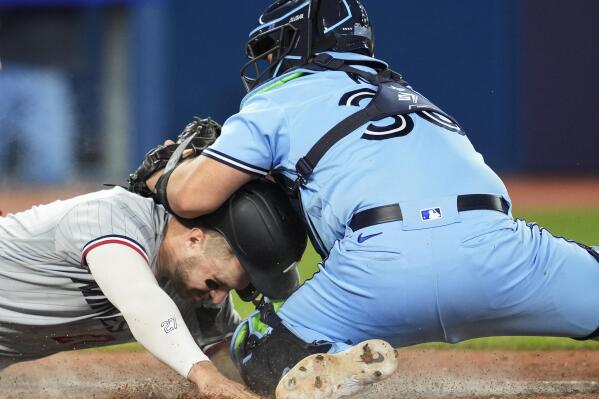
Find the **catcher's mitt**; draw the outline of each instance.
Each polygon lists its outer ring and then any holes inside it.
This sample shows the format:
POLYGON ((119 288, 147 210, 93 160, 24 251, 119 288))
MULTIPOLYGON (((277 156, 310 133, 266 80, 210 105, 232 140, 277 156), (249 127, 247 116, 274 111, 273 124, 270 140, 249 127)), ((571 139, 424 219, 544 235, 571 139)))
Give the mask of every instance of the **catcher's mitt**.
POLYGON ((175 143, 160 145, 150 150, 145 156, 141 164, 134 173, 130 174, 128 180, 129 186, 129 190, 145 197, 154 197, 154 195, 149 189, 146 184, 146 180, 152 176, 155 172, 164 168, 173 154, 183 141, 190 140, 183 153, 183 158, 195 157, 216 140, 220 134, 221 130, 221 125, 210 118, 202 119, 195 116, 193 121, 187 125, 175 143))

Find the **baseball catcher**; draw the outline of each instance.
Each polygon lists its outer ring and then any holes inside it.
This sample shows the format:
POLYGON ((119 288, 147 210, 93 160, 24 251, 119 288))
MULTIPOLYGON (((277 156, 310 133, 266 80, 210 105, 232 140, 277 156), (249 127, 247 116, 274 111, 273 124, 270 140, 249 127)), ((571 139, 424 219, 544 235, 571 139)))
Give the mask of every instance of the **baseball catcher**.
POLYGON ((502 180, 475 150, 462 126, 449 114, 415 90, 384 61, 374 58, 374 39, 370 18, 359 0, 278 0, 268 7, 249 36, 245 51, 250 61, 242 69, 243 83, 249 91, 238 113, 227 120, 218 139, 199 156, 150 182, 149 188, 180 217, 197 217, 218 208, 233 192, 257 177, 272 176, 286 189, 307 224, 313 243, 324 259, 317 274, 291 295, 277 311, 262 311, 259 318, 267 327, 249 323, 247 334, 240 333, 239 341, 249 340, 244 350, 237 351, 247 377, 265 381, 266 390, 280 398, 342 397, 350 384, 388 376, 394 365, 393 354, 381 341, 363 343, 376 337, 396 347, 431 341, 455 342, 476 337, 496 335, 546 335, 590 339, 599 336, 599 255, 594 248, 556 237, 538 226, 513 219, 511 198, 502 180), (272 381, 259 371, 268 368, 272 381))

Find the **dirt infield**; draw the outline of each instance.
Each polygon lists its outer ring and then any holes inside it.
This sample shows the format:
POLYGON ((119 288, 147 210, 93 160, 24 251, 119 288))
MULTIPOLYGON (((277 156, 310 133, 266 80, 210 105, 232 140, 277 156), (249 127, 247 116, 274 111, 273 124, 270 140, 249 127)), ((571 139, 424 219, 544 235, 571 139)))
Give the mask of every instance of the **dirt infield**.
POLYGON ((505 177, 504 180, 514 204, 515 209, 526 208, 526 209, 535 208, 584 208, 599 207, 599 177, 577 178, 538 177, 531 178, 521 177, 505 177))
POLYGON ((103 189, 102 184, 85 185, 79 184, 61 187, 9 187, 4 185, 0 186, 0 209, 5 214, 22 210, 27 209, 35 205, 47 203, 56 200, 69 198, 73 196, 98 190, 103 189))
MULTIPOLYGON (((391 398, 413 399, 430 398, 599 398, 599 351, 545 352, 523 352, 439 351, 402 349, 400 353, 400 368, 393 377, 375 386, 360 398, 370 399, 391 398)), ((190 384, 146 353, 75 352, 60 354, 41 360, 13 365, 0 373, 0 398, 52 398, 139 399, 146 398, 165 399, 176 398, 181 399, 194 397, 190 384)))

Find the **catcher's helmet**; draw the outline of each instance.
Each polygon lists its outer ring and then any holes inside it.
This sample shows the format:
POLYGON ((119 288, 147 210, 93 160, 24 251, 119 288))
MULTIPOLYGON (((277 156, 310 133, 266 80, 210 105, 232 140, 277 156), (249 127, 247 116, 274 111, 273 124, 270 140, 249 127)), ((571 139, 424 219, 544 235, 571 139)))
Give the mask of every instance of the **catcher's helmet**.
POLYGON ((266 9, 259 19, 259 26, 251 32, 246 47, 246 54, 250 60, 241 70, 242 80, 248 91, 265 81, 293 67, 305 64, 313 55, 324 51, 357 52, 372 56, 374 48, 374 41, 371 24, 365 9, 359 0, 278 0, 266 9), (263 68, 258 64, 267 63, 263 68), (250 73, 253 66, 254 74, 250 73), (269 62, 268 56, 273 57, 269 62))
POLYGON ((219 232, 224 236, 250 277, 251 286, 242 291, 238 291, 242 299, 249 301, 255 298, 258 292, 270 298, 285 299, 299 287, 299 274, 296 267, 307 245, 307 234, 303 222, 293 208, 285 193, 274 183, 264 180, 257 180, 247 184, 236 192, 214 213, 200 217, 200 224, 219 232))

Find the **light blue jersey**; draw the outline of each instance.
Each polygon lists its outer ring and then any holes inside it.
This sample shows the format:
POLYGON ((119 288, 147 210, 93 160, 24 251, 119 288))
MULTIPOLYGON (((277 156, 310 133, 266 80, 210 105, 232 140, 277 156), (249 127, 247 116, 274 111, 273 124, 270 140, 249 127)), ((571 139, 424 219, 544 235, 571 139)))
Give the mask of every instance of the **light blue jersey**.
MULTIPOLYGON (((414 127, 410 133, 402 137, 396 137, 392 134, 373 136, 366 135, 366 125, 332 147, 319 164, 307 185, 302 190, 302 202, 326 247, 331 248, 334 242, 344 236, 346 226, 352 215, 359 210, 392 203, 419 201, 460 194, 485 193, 507 197, 507 190, 496 174, 485 164, 482 156, 475 150, 466 136, 441 127, 415 114, 410 114, 414 127)), ((239 113, 228 120, 223 126, 222 135, 204 154, 251 173, 263 175, 270 171, 278 171, 295 180, 295 165, 299 158, 305 155, 321 136, 342 120, 367 105, 372 97, 365 93, 376 91, 376 87, 363 83, 357 83, 344 72, 311 73, 280 85, 272 84, 258 88, 247 96, 239 113)), ((373 60, 367 57, 345 53, 332 53, 339 57, 373 60)), ((393 120, 384 120, 374 124, 383 127, 392 124, 393 120)), ((281 76, 278 82, 284 81, 296 72, 281 76)))
MULTIPOLYGON (((332 146, 320 161, 301 190, 303 208, 329 255, 313 278, 305 283, 282 307, 279 314, 286 326, 304 341, 326 341, 334 343, 333 350, 371 338, 383 338, 398 346, 431 341, 457 342, 464 339, 489 335, 554 335, 580 337, 592 335, 599 325, 599 256, 589 249, 556 237, 535 227, 512 219, 510 211, 504 213, 493 210, 458 210, 457 196, 472 194, 495 195, 511 205, 506 188, 497 175, 489 168, 458 125, 441 114, 423 111, 384 119, 362 126, 332 146), (364 210, 392 204, 400 205, 403 220, 371 225, 352 230, 349 226, 353 216, 364 210)), ((296 180, 295 165, 333 126, 368 105, 378 88, 344 72, 295 70, 256 89, 244 99, 241 111, 226 122, 220 138, 202 154, 242 171, 261 176, 276 171, 296 180)), ((358 62, 379 62, 371 58, 357 55, 332 53, 335 57, 358 62)), ((420 93, 398 91, 398 101, 409 100, 420 93)))

